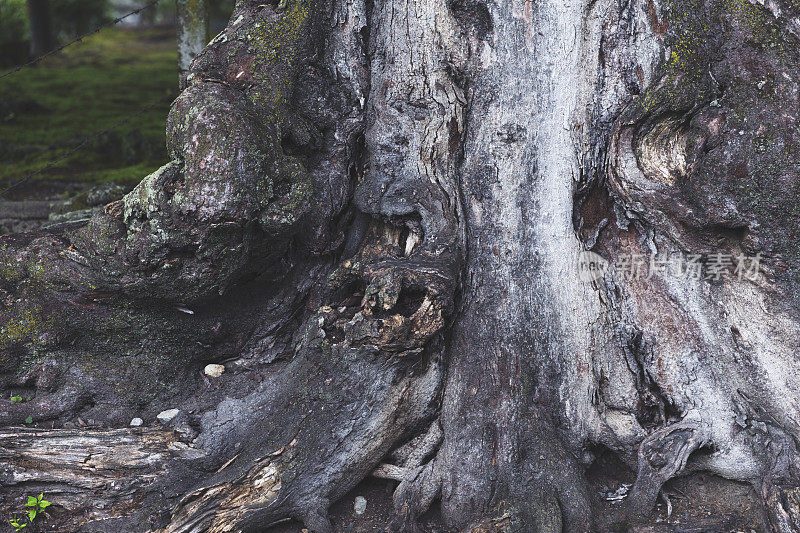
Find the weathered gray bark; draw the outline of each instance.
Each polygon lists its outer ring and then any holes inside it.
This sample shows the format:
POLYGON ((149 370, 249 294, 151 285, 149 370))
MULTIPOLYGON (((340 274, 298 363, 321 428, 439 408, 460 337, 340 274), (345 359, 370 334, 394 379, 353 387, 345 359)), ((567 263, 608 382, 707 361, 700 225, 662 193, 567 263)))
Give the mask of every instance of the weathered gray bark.
POLYGON ((772 531, 800 531, 798 301, 797 184, 800 177, 798 105, 800 6, 791 0, 547 0, 538 2, 298 0, 275 3, 239 0, 229 26, 194 60, 186 88, 173 105, 166 129, 171 162, 88 220, 0 240, 2 324, 2 388, 32 398, 21 403, 0 400, 0 423, 18 427, 27 417, 53 428, 0 433, 0 450, 11 459, 0 482, 7 499, 25 482, 60 505, 63 531, 259 531, 290 517, 316 532, 332 531, 327 508, 369 475, 397 480, 392 531, 415 531, 422 513, 437 505, 447 531, 603 531, 647 520, 666 481, 700 470, 754 485, 772 531), (702 255, 706 274, 715 252, 762 258, 761 278, 694 279, 668 270, 637 279, 614 267, 592 280, 582 276, 577 264, 587 249, 612 263, 622 257, 672 252, 702 255), (602 503, 586 472, 609 453, 637 474, 621 509, 602 503), (122 429, 134 415, 149 421, 170 406, 183 409, 169 430, 122 429), (73 443, 78 451, 56 469, 43 456, 42 443, 73 443), (94 473, 80 465, 112 449, 119 453, 94 473), (209 362, 226 364, 222 378, 205 378, 201 369, 209 362), (92 430, 70 428, 78 418, 92 421, 92 430), (129 473, 145 460, 144 480, 129 473))

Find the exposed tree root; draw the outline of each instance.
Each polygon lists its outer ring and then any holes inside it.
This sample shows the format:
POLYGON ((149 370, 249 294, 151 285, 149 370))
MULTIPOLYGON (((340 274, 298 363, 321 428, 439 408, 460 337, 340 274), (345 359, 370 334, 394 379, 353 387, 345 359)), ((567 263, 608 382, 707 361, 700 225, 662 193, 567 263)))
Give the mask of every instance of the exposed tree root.
POLYGON ((639 450, 639 466, 636 481, 629 494, 627 502, 631 516, 640 519, 647 517, 653 508, 664 483, 682 472, 685 468, 691 453, 709 443, 709 432, 698 419, 685 419, 678 423, 670 425, 652 433, 641 443, 639 450))

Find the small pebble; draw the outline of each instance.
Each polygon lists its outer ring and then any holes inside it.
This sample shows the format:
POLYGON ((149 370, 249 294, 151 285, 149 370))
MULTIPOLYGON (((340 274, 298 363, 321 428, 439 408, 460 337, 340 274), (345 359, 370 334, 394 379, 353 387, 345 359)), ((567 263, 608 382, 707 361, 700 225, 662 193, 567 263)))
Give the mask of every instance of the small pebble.
POLYGON ((163 423, 168 423, 180 413, 180 409, 169 409, 161 412, 156 416, 158 420, 163 423))
POLYGON ((141 426, 143 425, 143 421, 142 419, 137 417, 138 418, 134 418, 131 420, 129 425, 132 426, 136 427, 141 426))
POLYGON ((220 377, 225 371, 225 366, 218 364, 207 364, 204 369, 204 374, 209 377, 216 378, 220 377))
POLYGON ((365 512, 367 504, 367 499, 362 496, 357 496, 354 501, 354 511, 357 515, 361 515, 365 512))

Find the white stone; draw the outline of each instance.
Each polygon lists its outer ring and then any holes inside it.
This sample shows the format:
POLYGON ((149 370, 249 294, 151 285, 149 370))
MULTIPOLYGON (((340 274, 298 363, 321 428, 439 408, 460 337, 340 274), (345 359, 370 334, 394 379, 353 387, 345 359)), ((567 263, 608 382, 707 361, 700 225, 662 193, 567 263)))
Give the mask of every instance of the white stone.
POLYGON ((357 496, 354 501, 354 511, 357 515, 361 515, 365 512, 367 504, 367 499, 362 496, 357 496))
POLYGON ((156 416, 158 420, 163 423, 168 423, 180 413, 180 409, 169 409, 161 412, 156 416))
POLYGON ((209 377, 216 378, 220 377, 225 371, 225 366, 218 364, 207 364, 204 369, 204 374, 209 377))
POLYGON ((136 417, 131 420, 129 425, 132 426, 136 427, 144 425, 143 424, 143 420, 140 418, 136 417))

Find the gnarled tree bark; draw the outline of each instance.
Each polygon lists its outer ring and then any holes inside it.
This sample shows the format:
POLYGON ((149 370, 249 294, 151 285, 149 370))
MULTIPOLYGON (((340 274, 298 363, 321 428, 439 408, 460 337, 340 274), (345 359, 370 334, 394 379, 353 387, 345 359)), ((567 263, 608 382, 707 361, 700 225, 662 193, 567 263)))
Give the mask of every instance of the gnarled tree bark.
POLYGON ((292 517, 314 532, 332 532, 329 506, 370 475, 397 480, 389 531, 414 531, 431 505, 439 506, 444 529, 456 531, 599 531, 647 520, 665 483, 687 472, 704 471, 753 485, 772 531, 800 531, 798 319, 796 189, 800 177, 798 105, 800 6, 791 0, 575 0, 509 1, 239 0, 228 26, 196 59, 166 124, 171 162, 86 222, 0 237, 0 387, 29 401, 0 400, 0 453, 6 458, 0 483, 6 510, 28 489, 49 494, 63 531, 259 531, 292 517), (586 475, 603 453, 637 473, 621 508, 610 513, 586 475), (662 268, 629 276, 619 258, 671 254, 698 255, 701 277, 662 268), (761 259, 759 276, 713 276, 712 258, 721 255, 761 259), (182 410, 166 428, 125 428, 134 416, 149 421, 168 407, 182 410), (579 267, 587 258, 617 265, 589 277, 579 267), (209 379, 201 371, 208 362, 226 365, 223 375, 209 379))

